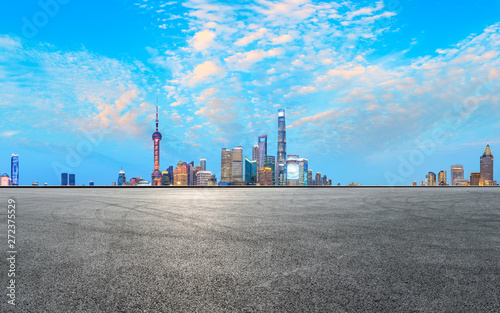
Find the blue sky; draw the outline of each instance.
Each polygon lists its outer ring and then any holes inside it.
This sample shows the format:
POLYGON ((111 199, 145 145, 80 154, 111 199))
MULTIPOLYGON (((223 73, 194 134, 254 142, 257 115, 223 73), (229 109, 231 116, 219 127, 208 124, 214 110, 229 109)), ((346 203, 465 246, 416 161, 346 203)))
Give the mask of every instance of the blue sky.
POLYGON ((0 12, 0 109, 3 115, 0 130, 0 172, 10 173, 10 154, 20 154, 20 184, 42 183, 59 184, 60 171, 75 172, 78 185, 93 180, 98 184, 112 184, 122 166, 128 177, 139 176, 149 178, 153 165, 151 134, 154 130, 154 106, 157 96, 160 104, 161 170, 178 162, 207 158, 207 168, 220 177, 220 148, 242 145, 248 157, 258 135, 268 134, 269 154, 276 155, 277 109, 284 108, 287 113, 287 152, 308 158, 311 170, 324 172, 336 183, 389 184, 408 185, 414 180, 421 181, 429 171, 449 170, 451 164, 463 164, 466 175, 479 170, 479 158, 487 141, 495 154, 500 146, 499 92, 500 80, 500 1, 388 1, 324 2, 308 0, 269 1, 123 1, 53 1, 6 2, 0 12))

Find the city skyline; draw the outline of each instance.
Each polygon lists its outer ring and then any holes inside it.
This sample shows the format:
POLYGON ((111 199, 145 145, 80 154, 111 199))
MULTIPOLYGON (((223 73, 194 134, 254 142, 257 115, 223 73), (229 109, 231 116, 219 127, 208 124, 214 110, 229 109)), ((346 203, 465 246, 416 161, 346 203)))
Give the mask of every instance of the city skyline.
POLYGON ((366 185, 408 185, 414 180, 421 181, 431 171, 450 170, 451 164, 462 164, 467 174, 480 171, 476 155, 488 142, 494 151, 499 142, 500 120, 498 92, 500 88, 499 21, 495 13, 500 10, 500 4, 484 1, 457 4, 407 1, 323 2, 316 1, 234 2, 196 0, 175 2, 70 2, 47 8, 36 2, 8 3, 0 15, 0 49, 3 66, 0 70, 0 109, 5 117, 0 130, 0 172, 9 174, 11 153, 19 154, 20 184, 27 185, 34 181, 59 186, 61 173, 76 173, 77 183, 108 185, 115 180, 121 167, 130 175, 141 176, 149 181, 151 173, 151 135, 154 131, 154 102, 159 99, 160 132, 165 136, 161 141, 160 172, 182 160, 207 159, 207 170, 220 174, 220 147, 242 146, 247 157, 258 135, 268 134, 267 153, 278 158, 278 131, 276 124, 279 108, 287 111, 286 152, 306 159, 314 172, 321 171, 343 186, 353 181, 366 185), (417 155, 424 155, 405 172, 399 169, 417 155), (42 23, 32 18, 43 15, 48 18, 42 23), (420 20, 423 14, 436 17, 420 20))

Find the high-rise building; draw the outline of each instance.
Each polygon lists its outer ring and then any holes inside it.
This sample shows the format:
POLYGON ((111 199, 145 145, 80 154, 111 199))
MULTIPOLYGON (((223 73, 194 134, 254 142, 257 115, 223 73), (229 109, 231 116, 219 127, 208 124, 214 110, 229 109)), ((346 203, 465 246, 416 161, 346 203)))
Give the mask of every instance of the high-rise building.
POLYGON ((307 176, 308 172, 308 160, 304 158, 300 158, 298 161, 299 165, 299 185, 302 186, 307 186, 308 184, 307 176))
POLYGON ((237 185, 242 183, 244 181, 243 168, 243 149, 241 146, 237 146, 232 149, 231 156, 231 181, 233 185, 237 185))
POLYGON ((0 186, 10 186, 10 178, 8 174, 6 173, 4 173, 0 178, 0 186))
POLYGON ((427 178, 427 185, 430 186, 436 186, 436 174, 433 172, 429 172, 426 178, 427 178))
POLYGON ((324 175, 322 178, 322 185, 324 186, 328 185, 328 180, 327 175, 324 175))
POLYGON ((447 172, 443 170, 438 173, 438 179, 437 183, 439 186, 443 186, 447 185, 447 172))
POLYGON ((67 186, 68 184, 68 173, 61 173, 61 186, 67 186))
POLYGON ((75 174, 69 174, 69 186, 74 186, 76 185, 75 174))
POLYGON ((471 172, 470 177, 470 185, 473 186, 479 186, 480 184, 480 176, 481 178, 480 172, 471 172))
POLYGON ((277 158, 276 162, 277 166, 277 172, 275 180, 276 185, 285 185, 286 183, 285 176, 286 178, 286 167, 285 165, 287 160, 286 145, 286 132, 285 111, 283 108, 278 111, 278 137, 277 154, 277 158))
POLYGON ((261 186, 272 186, 272 172, 271 168, 266 167, 262 167, 259 171, 259 176, 258 174, 259 184, 261 186))
POLYGON ((313 170, 309 169, 307 171, 307 185, 309 186, 313 185, 313 182, 312 171, 313 170))
POLYGON ((123 168, 121 168, 121 170, 119 172, 118 181, 117 179, 117 184, 118 186, 122 186, 126 181, 125 172, 124 173, 123 168))
POLYGON ((275 156, 271 156, 267 155, 265 159, 264 166, 264 167, 268 167, 271 168, 272 172, 273 185, 276 185, 276 161, 275 156))
POLYGON ((162 176, 161 181, 161 185, 164 186, 170 186, 174 183, 173 182, 170 178, 170 174, 168 170, 166 171, 161 171, 162 176))
POLYGON ((299 186, 299 156, 297 155, 288 155, 286 163, 286 167, 287 181, 286 185, 289 186, 299 186))
POLYGON ((194 167, 194 185, 197 185, 198 179, 197 177, 198 173, 203 171, 203 170, 201 165, 194 167))
POLYGON ((267 135, 262 135, 258 137, 259 152, 259 156, 257 164, 259 169, 263 167, 266 159, 267 153, 267 135))
POLYGON ((196 176, 197 178, 196 186, 209 186, 209 182, 212 177, 212 175, 211 171, 198 171, 196 176))
POLYGON ((19 158, 18 154, 12 154, 11 157, 11 185, 14 186, 18 186, 19 184, 19 158))
POLYGON ((194 161, 189 162, 191 163, 187 163, 187 185, 191 186, 195 184, 195 174, 194 161))
POLYGON ((221 153, 221 178, 220 182, 223 183, 228 183, 232 181, 232 155, 231 150, 230 150, 226 148, 222 148, 221 153))
POLYGON ((260 153, 259 148, 259 146, 257 142, 256 142, 252 149, 252 160, 258 161, 260 153))
POLYGON ((285 186, 286 184, 286 162, 284 163, 276 164, 276 184, 281 186, 285 186))
POLYGON ((152 172, 151 185, 156 186, 160 186, 161 184, 161 176, 159 160, 160 156, 160 142, 162 138, 161 134, 158 130, 159 119, 158 118, 158 105, 156 105, 156 131, 153 133, 152 138, 154 142, 154 169, 152 172))
POLYGON ((248 184, 253 185, 258 182, 257 181, 257 160, 251 160, 246 157, 245 158, 245 180, 248 184))
POLYGON ((179 161, 174 171, 174 185, 177 186, 187 186, 188 184, 188 163, 179 161))
POLYGON ((206 171, 206 160, 207 159, 204 158, 200 159, 200 165, 202 169, 202 171, 206 171))
POLYGON ((493 174, 493 160, 494 160, 492 152, 490 147, 488 143, 485 149, 483 154, 480 158, 480 185, 492 185, 497 183, 494 183, 493 174))
POLYGON ((456 185, 455 180, 460 179, 464 180, 464 174, 463 165, 452 165, 451 168, 451 174, 450 172, 451 177, 450 182, 452 186, 456 185))
POLYGON ((317 172, 315 176, 315 185, 320 186, 321 186, 322 183, 321 178, 321 172, 317 172))
POLYGON ((169 166, 167 169, 169 178, 170 180, 170 184, 171 186, 174 182, 174 170, 173 166, 169 166))

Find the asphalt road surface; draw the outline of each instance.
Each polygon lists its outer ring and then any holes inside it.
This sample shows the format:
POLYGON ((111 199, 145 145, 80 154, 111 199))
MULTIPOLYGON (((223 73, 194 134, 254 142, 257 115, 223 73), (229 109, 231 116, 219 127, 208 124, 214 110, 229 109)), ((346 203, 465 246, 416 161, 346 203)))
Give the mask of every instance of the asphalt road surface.
POLYGON ((0 229, 3 253, 1 272, 4 293, 0 305, 0 312, 410 312, 500 312, 500 188, 472 188, 390 188, 268 189, 262 188, 228 189, 153 189, 149 188, 65 189, 0 189, 0 229), (11 197, 16 200, 16 307, 7 304, 7 201, 11 197))

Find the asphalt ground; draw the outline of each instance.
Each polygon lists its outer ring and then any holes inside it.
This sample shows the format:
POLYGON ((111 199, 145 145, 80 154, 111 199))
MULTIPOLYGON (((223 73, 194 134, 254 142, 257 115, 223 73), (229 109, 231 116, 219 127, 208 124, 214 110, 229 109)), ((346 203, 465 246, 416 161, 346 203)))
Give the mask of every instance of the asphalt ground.
POLYGON ((78 189, 16 188, 0 189, 0 229, 3 260, 0 274, 4 292, 0 301, 0 312, 500 312, 500 188, 470 188, 305 188, 267 189, 263 188, 213 189, 93 188, 78 189), (7 201, 10 197, 16 200, 16 306, 8 305, 7 201))

